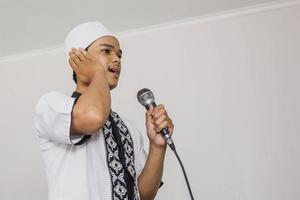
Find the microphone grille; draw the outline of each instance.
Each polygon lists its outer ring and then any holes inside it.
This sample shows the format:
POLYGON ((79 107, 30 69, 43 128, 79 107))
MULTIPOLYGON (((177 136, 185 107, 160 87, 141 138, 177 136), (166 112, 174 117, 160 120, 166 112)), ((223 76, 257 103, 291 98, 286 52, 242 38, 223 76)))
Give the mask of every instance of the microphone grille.
POLYGON ((137 98, 140 103, 144 106, 147 107, 153 103, 155 102, 154 96, 152 92, 150 92, 152 91, 146 88, 144 88, 140 90, 139 91, 137 94, 137 98))

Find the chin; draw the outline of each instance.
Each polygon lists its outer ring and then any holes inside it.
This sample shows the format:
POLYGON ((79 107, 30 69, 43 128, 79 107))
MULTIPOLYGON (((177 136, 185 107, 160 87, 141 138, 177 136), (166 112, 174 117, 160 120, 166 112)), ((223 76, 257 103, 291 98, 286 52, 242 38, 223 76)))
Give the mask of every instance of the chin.
POLYGON ((110 91, 111 90, 112 90, 117 87, 117 84, 109 84, 110 91))

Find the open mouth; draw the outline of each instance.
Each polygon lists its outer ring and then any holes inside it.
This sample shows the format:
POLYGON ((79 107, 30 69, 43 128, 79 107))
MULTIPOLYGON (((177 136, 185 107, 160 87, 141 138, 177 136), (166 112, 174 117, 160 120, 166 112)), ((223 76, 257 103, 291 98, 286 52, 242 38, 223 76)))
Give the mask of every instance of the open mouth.
POLYGON ((107 70, 115 75, 119 76, 120 74, 120 69, 118 68, 110 68, 107 70))

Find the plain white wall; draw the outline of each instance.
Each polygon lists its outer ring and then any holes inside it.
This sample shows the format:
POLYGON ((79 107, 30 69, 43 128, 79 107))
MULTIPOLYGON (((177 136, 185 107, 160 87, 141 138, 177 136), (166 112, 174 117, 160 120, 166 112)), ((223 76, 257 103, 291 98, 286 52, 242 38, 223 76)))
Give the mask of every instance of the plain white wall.
MULTIPOLYGON (((174 138, 179 153, 184 163, 196 199, 226 200, 298 200, 300 196, 300 138, 299 131, 300 103, 299 80, 300 70, 300 4, 294 3, 289 6, 282 4, 239 11, 154 27, 120 34, 121 46, 124 52, 122 74, 119 87, 113 91, 113 109, 125 115, 144 132, 144 109, 137 103, 136 92, 143 87, 148 87, 155 93, 157 103, 164 103, 173 119, 175 126, 174 138)), ((0 200, 16 200, 21 199, 36 200, 47 199, 47 189, 43 165, 37 139, 32 130, 32 116, 35 105, 39 97, 47 91, 55 90, 70 94, 74 88, 71 78, 71 70, 67 67, 62 47, 56 49, 3 59, 0 63, 1 82, 0 89, 2 94, 0 107, 1 131, 0 200)), ((189 199, 181 170, 172 152, 167 151, 164 178, 165 185, 159 191, 157 199, 172 199, 176 200, 189 199)))

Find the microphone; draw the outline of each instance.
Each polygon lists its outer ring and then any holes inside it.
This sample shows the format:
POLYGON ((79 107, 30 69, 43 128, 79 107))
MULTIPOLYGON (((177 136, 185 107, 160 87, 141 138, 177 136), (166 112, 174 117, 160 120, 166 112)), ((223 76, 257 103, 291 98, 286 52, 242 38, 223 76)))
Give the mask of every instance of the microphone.
MULTIPOLYGON (((172 150, 175 154, 175 155, 178 160, 184 175, 185 180, 187 185, 191 200, 195 200, 194 199, 191 188, 189 183, 188 178, 186 173, 182 162, 177 152, 173 141, 167 128, 166 127, 161 130, 161 133, 165 139, 167 143, 172 150)), ((152 105, 152 107, 156 107, 156 105, 153 93, 148 89, 147 88, 143 88, 137 93, 137 97, 138 101, 148 110, 152 105)))
MULTIPOLYGON (((186 173, 182 162, 177 152, 173 141, 167 128, 166 127, 161 130, 161 133, 165 139, 167 143, 172 150, 175 154, 175 155, 178 160, 184 175, 185 180, 187 185, 191 200, 195 200, 194 199, 191 188, 189 183, 188 178, 186 173)), ((148 89, 147 88, 143 88, 137 93, 137 97, 138 101, 148 110, 152 105, 152 107, 156 107, 156 105, 153 93, 148 89)))
MULTIPOLYGON (((153 93, 149 89, 145 88, 142 88, 137 94, 137 98, 140 104, 141 104, 148 110, 152 105, 152 107, 156 107, 156 105, 153 93)), ((161 130, 161 133, 165 139, 167 143, 174 152, 175 150, 175 146, 170 134, 167 128, 168 127, 166 127, 161 130)))

